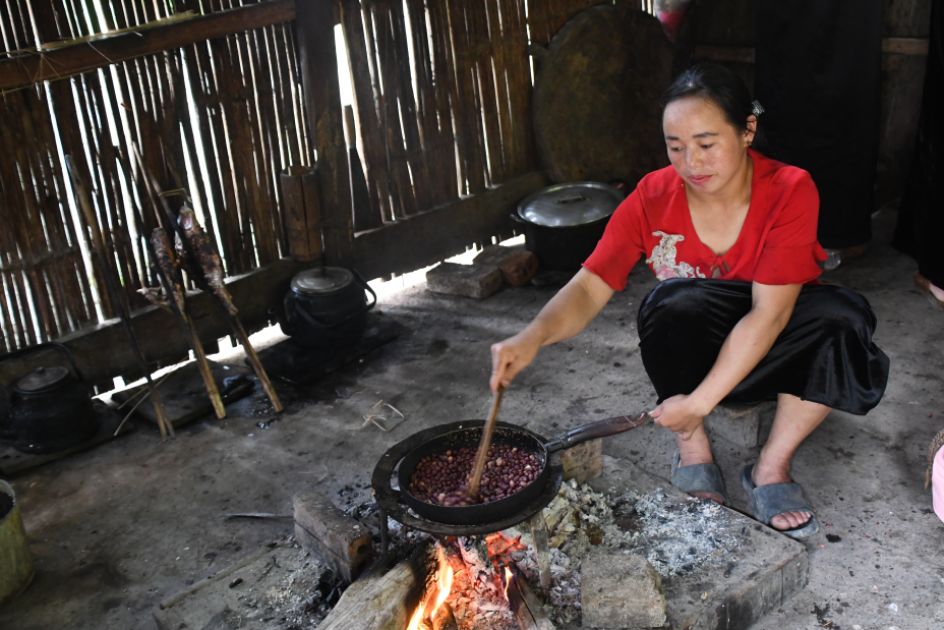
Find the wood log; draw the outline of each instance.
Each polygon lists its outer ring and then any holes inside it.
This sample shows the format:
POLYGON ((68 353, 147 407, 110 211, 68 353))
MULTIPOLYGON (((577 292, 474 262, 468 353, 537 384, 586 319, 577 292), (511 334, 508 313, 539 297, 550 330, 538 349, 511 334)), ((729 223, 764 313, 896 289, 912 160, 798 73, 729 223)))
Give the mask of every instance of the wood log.
POLYGON ((509 604, 521 630, 554 630, 555 626, 549 617, 545 614, 542 603, 530 587, 526 580, 520 572, 515 572, 514 577, 507 591, 509 604))
POLYGON ((332 611, 319 625, 317 630, 350 630, 354 628, 365 630, 404 630, 425 586, 425 577, 420 559, 425 559, 426 546, 422 546, 423 553, 416 553, 409 559, 404 560, 382 575, 365 577, 355 582, 345 591, 332 611))
POLYGON ((337 508, 323 495, 316 493, 305 493, 294 497, 295 536, 298 542, 308 551, 316 555, 326 562, 349 584, 355 579, 373 557, 373 548, 371 542, 371 535, 367 528, 355 519, 347 516, 337 508))

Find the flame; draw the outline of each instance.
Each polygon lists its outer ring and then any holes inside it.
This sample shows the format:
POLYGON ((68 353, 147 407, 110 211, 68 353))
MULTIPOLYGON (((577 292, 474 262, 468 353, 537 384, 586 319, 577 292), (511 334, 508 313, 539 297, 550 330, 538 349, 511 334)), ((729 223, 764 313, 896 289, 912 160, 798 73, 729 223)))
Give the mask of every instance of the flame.
POLYGON ((446 558, 442 546, 437 545, 437 557, 438 561, 437 582, 438 591, 434 605, 429 616, 431 619, 434 618, 439 609, 446 600, 451 590, 454 573, 452 568, 446 558))
POLYGON ((435 594, 428 591, 421 599, 420 603, 411 618, 406 630, 419 630, 427 627, 426 620, 433 621, 436 617, 437 613, 450 594, 453 582, 454 572, 445 555, 443 546, 436 544, 438 567, 436 577, 435 594), (426 605, 431 599, 433 601, 428 613, 426 605))
POLYGON ((509 601, 508 592, 513 578, 513 574, 510 568, 506 566, 504 569, 504 589, 503 591, 506 601, 509 601))
POLYGON ((423 603, 421 602, 414 613, 407 627, 407 630, 418 630, 422 621, 424 617, 425 608, 423 603))

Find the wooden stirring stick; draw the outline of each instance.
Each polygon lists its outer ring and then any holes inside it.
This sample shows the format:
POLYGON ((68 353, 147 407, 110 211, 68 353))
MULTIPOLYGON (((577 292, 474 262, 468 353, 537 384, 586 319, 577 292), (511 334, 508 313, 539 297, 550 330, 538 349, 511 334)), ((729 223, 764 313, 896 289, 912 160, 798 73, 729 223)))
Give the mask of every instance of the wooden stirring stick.
POLYGON ((483 431, 476 455, 467 490, 468 497, 473 500, 478 498, 481 479, 487 459, 488 450, 491 442, 502 397, 503 389, 500 385, 495 393, 491 409, 488 417, 483 427, 483 431))

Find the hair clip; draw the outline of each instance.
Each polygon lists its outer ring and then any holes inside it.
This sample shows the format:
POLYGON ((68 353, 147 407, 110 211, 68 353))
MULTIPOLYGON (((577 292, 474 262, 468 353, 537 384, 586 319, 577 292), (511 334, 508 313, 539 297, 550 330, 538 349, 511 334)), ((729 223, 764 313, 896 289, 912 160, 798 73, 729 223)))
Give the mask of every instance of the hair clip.
POLYGON ((751 110, 753 115, 757 117, 761 116, 765 112, 765 108, 761 105, 759 101, 753 100, 751 104, 751 110))

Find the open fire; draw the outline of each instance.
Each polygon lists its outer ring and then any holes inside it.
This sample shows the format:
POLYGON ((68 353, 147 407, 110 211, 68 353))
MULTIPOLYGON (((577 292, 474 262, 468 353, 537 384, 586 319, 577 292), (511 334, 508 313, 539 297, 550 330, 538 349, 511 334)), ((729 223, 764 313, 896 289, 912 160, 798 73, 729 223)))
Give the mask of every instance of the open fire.
POLYGON ((475 630, 487 628, 491 630, 516 630, 520 628, 509 600, 509 589, 512 585, 514 573, 511 567, 511 553, 525 548, 518 537, 510 538, 500 533, 494 533, 481 538, 449 538, 435 544, 435 570, 430 572, 426 589, 410 619, 407 630, 475 630))

